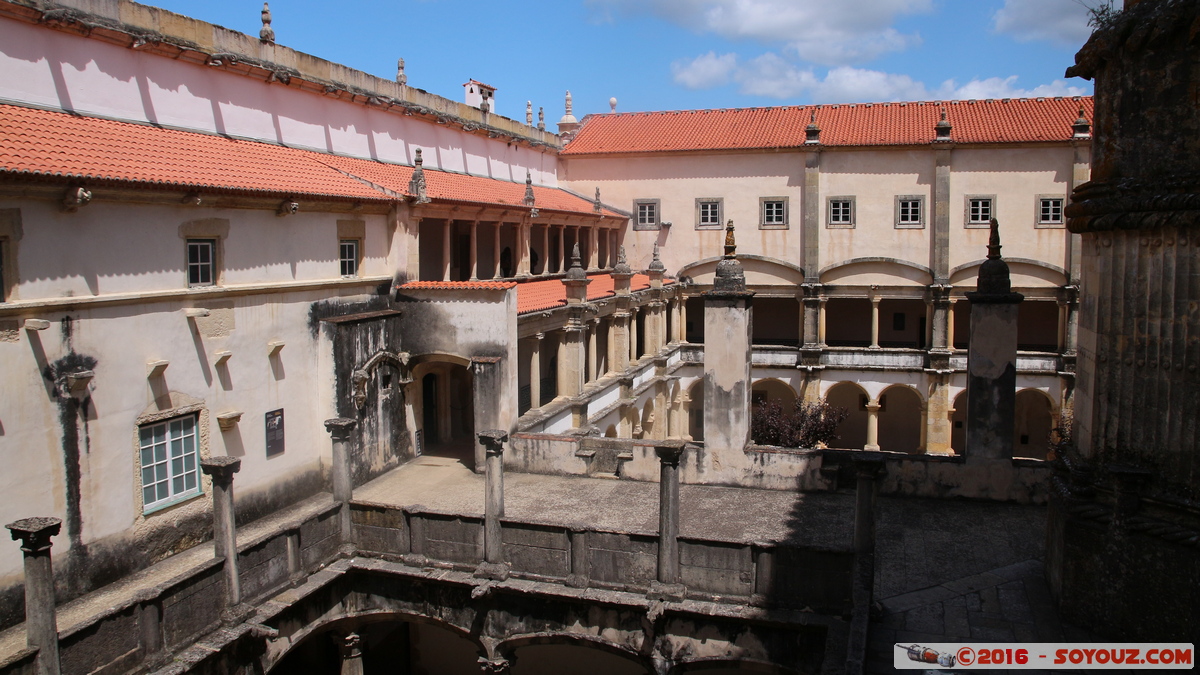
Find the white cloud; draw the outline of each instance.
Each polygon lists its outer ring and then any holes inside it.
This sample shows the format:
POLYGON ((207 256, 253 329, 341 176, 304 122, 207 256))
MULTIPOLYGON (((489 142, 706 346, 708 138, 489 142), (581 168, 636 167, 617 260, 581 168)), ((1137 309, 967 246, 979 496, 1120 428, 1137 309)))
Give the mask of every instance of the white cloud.
POLYGON ((1069 46, 1079 46, 1087 39, 1092 29, 1088 25, 1089 12, 1088 7, 1107 3, 1102 0, 1089 0, 1086 7, 1083 0, 1005 0, 1004 6, 993 14, 993 27, 997 32, 1009 34, 1021 41, 1046 40, 1069 46))
POLYGON ((738 68, 734 78, 739 84, 739 89, 744 94, 784 99, 797 97, 817 84, 817 80, 811 69, 800 69, 773 53, 767 53, 753 59, 745 65, 738 68))
POLYGON ((929 97, 925 85, 906 75, 849 67, 839 67, 829 71, 824 79, 815 86, 812 92, 813 101, 817 103, 846 103, 923 100, 929 97))
POLYGON ((892 25, 899 17, 931 11, 933 0, 587 0, 597 16, 610 17, 614 11, 629 13, 649 12, 698 32, 714 33, 728 39, 785 45, 787 51, 809 62, 826 65, 837 65, 866 61, 888 52, 902 50, 921 41, 918 35, 899 33, 892 25))
POLYGON ((715 52, 711 51, 691 60, 679 60, 672 63, 671 68, 673 78, 675 82, 689 89, 707 89, 727 84, 737 64, 737 55, 732 53, 725 54, 718 56, 715 52))
POLYGON ((944 82, 938 90, 938 98, 954 99, 1015 98, 1022 98, 1087 95, 1089 91, 1084 87, 1068 85, 1064 80, 1055 80, 1048 84, 1039 85, 1031 89, 1022 89, 1015 86, 1018 77, 1014 75, 1004 78, 994 77, 981 80, 973 80, 959 87, 952 79, 944 82))

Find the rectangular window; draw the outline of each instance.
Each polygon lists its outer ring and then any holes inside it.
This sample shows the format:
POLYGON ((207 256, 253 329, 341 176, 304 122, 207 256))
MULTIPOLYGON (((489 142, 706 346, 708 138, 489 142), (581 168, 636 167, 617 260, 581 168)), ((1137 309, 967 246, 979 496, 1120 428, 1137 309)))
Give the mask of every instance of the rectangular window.
POLYGON ((716 229, 722 227, 722 200, 718 199, 697 199, 697 222, 696 227, 699 229, 716 229))
POLYGON ((352 239, 342 239, 339 244, 340 272, 342 277, 356 277, 358 274, 359 258, 359 244, 358 240, 352 239))
POLYGON ((896 197, 896 228, 924 228, 924 197, 917 195, 904 195, 896 197))
POLYGON ((990 222, 994 215, 994 196, 967 196, 966 201, 965 226, 970 227, 986 227, 990 226, 990 222))
POLYGON ((215 264, 215 240, 204 239, 200 240, 188 239, 187 244, 187 262, 188 285, 193 287, 200 286, 210 286, 215 284, 216 273, 215 264))
POLYGON ((195 414, 139 427, 141 480, 143 492, 143 509, 148 510, 177 501, 200 492, 198 462, 197 419, 195 414))
POLYGON ((1038 217, 1036 222, 1039 227, 1051 227, 1062 226, 1064 223, 1063 211, 1064 199, 1060 197, 1039 197, 1038 202, 1038 217))
POLYGON ((827 227, 832 228, 851 228, 855 227, 854 212, 855 205, 853 197, 830 197, 828 201, 827 223, 827 227))
POLYGON ((788 223, 787 218, 787 197, 766 197, 760 199, 760 227, 765 228, 786 228, 788 223))
POLYGON ((634 230, 657 230, 660 226, 660 201, 656 199, 652 200, 635 200, 634 207, 634 230))

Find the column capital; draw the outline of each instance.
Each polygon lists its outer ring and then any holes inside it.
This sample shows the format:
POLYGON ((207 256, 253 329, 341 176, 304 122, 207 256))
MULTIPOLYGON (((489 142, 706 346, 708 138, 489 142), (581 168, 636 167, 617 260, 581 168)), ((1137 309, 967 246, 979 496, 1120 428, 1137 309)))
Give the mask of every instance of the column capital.
POLYGON ((545 332, 537 332, 532 336, 536 342, 542 342, 545 338, 545 332))
POLYGON ((333 441, 343 441, 348 439, 352 430, 357 424, 356 420, 338 417, 325 420, 324 425, 327 431, 332 437, 333 441))
POLYGON ((878 453, 866 451, 851 458, 855 468, 857 476, 865 478, 878 478, 884 473, 885 467, 883 457, 878 453))
POLYGON ((202 471, 205 475, 211 476, 214 482, 219 485, 229 485, 233 480, 233 475, 240 470, 241 459, 237 457, 222 456, 203 458, 200 463, 202 471))
POLYGON ((671 439, 660 441, 655 444, 655 452, 662 464, 671 465, 677 465, 679 462, 687 442, 681 439, 676 440, 671 439))
POLYGON ((506 659, 498 657, 489 659, 481 656, 478 661, 482 673, 505 675, 510 673, 511 663, 506 659))
POLYGON ((883 406, 876 400, 871 400, 865 405, 866 409, 870 412, 876 412, 880 410, 883 406))
POLYGON ((498 455, 502 453, 504 448, 503 444, 508 441, 508 433, 499 429, 493 429, 480 432, 477 434, 479 442, 483 444, 488 455, 498 455))
POLYGON ((352 632, 344 635, 334 634, 330 636, 339 650, 341 658, 345 660, 359 659, 363 656, 360 648, 361 642, 361 637, 356 633, 352 632))
POLYGON ((49 550, 52 546, 50 539, 60 533, 62 520, 58 518, 52 517, 35 517, 18 520, 5 526, 10 530, 13 540, 21 540, 21 550, 27 553, 38 553, 49 550))

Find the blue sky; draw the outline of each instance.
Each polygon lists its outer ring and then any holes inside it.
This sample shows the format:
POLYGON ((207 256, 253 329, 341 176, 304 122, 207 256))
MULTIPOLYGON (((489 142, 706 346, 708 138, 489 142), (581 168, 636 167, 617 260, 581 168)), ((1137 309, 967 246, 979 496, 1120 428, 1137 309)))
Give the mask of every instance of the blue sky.
MULTIPOLYGON (((272 0, 271 7, 277 43, 380 76, 394 78, 397 58, 405 58, 409 85, 461 101, 463 83, 472 78, 497 86, 497 113, 524 120, 526 100, 545 108, 549 128, 562 116, 565 90, 572 91, 576 116, 609 110, 609 97, 617 98, 619 111, 746 107, 794 104, 1092 94, 1091 82, 1062 76, 1089 33, 1085 6, 1108 0, 576 0, 488 2, 461 0, 344 0, 334 3, 311 0, 272 0)), ((151 4, 257 36, 262 5, 252 0, 151 0, 151 4)))

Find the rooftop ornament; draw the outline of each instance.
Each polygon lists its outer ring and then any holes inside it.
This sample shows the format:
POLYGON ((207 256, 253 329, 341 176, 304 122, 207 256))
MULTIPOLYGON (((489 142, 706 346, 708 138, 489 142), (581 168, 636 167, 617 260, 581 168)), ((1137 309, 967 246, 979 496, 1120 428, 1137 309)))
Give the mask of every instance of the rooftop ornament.
POLYGON ((648 268, 649 271, 654 272, 665 272, 666 268, 660 258, 660 249, 659 244, 654 243, 652 260, 648 268))
POLYGON ((579 243, 575 242, 572 249, 570 265, 566 277, 569 280, 582 280, 586 279, 586 274, 581 264, 581 257, 579 243))
POLYGON ((596 213, 602 212, 602 205, 600 193, 600 189, 598 186, 595 191, 595 195, 593 204, 593 208, 596 213))
POLYGON ((271 26, 272 18, 268 3, 264 2, 262 12, 261 10, 262 27, 260 31, 260 40, 272 43, 275 41, 275 32, 271 26))
POLYGON ((573 116, 573 110, 572 95, 568 89, 565 96, 565 115, 560 119, 559 124, 573 124, 577 123, 577 119, 573 116))
POLYGON ((815 114, 815 108, 810 115, 810 122, 806 127, 805 131, 806 135, 806 144, 819 144, 820 128, 816 123, 815 114))
POLYGON ((935 126, 935 141, 951 141, 952 124, 948 122, 945 107, 941 108, 940 119, 935 126))
POLYGON ((736 258, 736 246, 733 221, 731 218, 727 223, 723 259, 717 263, 714 279, 712 294, 747 294, 744 270, 741 264, 736 258))
POLYGON ((545 131, 545 121, 544 108, 539 106, 538 113, 538 118, 537 129, 545 131))
POLYGON ((1085 115, 1085 108, 1081 105, 1078 112, 1078 117, 1072 125, 1074 138, 1091 138, 1091 126, 1085 115))
POLYGON ((1001 256, 1001 247, 997 220, 992 218, 987 257, 979 269, 976 292, 967 294, 970 302, 1001 303, 1021 302, 1022 294, 1012 292, 1009 267, 1001 256))
POLYGON ((397 64, 396 82, 405 87, 407 83, 407 77, 405 71, 405 61, 403 58, 399 58, 397 64))
POLYGON ((430 199, 427 195, 427 189, 423 169, 423 163, 422 150, 418 147, 415 152, 414 169, 409 185, 408 190, 409 195, 415 198, 415 203, 420 204, 430 203, 430 199))
POLYGON ((625 249, 622 245, 618 250, 618 255, 617 262, 613 269, 613 275, 632 275, 632 270, 628 264, 625 249))
POLYGON ((527 101, 526 112, 526 124, 529 126, 533 126, 533 111, 531 101, 527 101))

